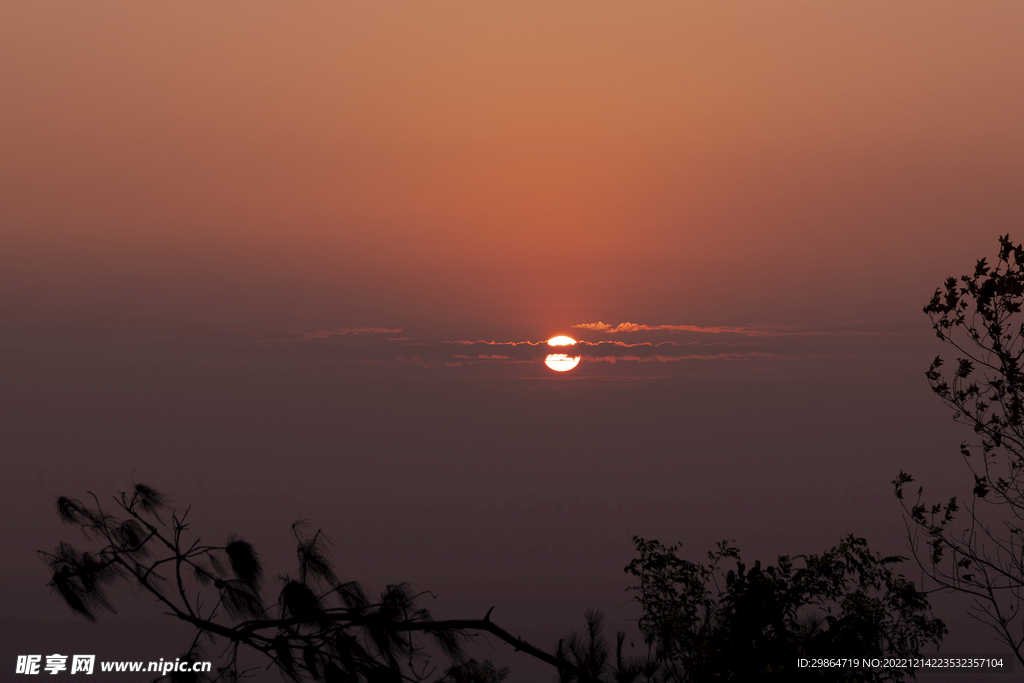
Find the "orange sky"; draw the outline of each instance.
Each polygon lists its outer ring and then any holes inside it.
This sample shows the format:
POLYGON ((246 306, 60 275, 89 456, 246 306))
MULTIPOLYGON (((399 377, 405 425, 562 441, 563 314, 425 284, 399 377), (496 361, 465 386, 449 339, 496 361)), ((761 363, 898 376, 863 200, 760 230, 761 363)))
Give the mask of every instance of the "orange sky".
MULTIPOLYGON (((622 592, 632 533, 684 544, 691 559, 728 537, 756 557, 819 552, 852 530, 886 552, 905 553, 904 527, 889 482, 903 468, 962 495, 961 433, 922 376, 938 349, 922 307, 942 280, 996 254, 998 234, 1024 241, 1024 3, 946 1, 526 0, 0 1, 0 442, 13 456, 0 497, 10 560, 0 574, 11 598, 0 631, 17 635, 21 653, 121 647, 126 633, 165 658, 170 639, 151 621, 114 620, 88 633, 48 593, 35 550, 59 538, 52 497, 118 491, 129 478, 166 488, 178 505, 194 504, 203 535, 236 529, 272 545, 292 519, 309 517, 335 532, 352 578, 410 580, 437 592, 452 617, 478 616, 497 603, 503 624, 541 645, 554 644, 595 603, 623 625, 636 617, 622 592), (544 369, 545 338, 570 333, 583 361, 564 375, 544 369)), ((958 610, 950 610, 952 653, 979 632, 958 610)), ((514 663, 514 682, 537 679, 514 663)))
POLYGON ((1024 6, 1016 2, 819 3, 541 2, 445 3, 316 2, 302 6, 272 2, 86 3, 6 3, 0 13, 0 240, 0 309, 9 319, 244 328, 284 325, 457 325, 539 337, 591 318, 678 324, 763 324, 902 315, 968 254, 991 252, 996 234, 1016 229, 1023 209, 1024 6))

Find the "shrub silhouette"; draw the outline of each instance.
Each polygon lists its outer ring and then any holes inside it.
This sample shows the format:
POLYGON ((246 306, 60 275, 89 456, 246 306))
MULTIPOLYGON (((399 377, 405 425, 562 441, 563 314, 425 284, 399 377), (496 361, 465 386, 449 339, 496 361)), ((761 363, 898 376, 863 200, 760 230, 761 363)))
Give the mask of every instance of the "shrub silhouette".
MULTIPOLYGON (((851 536, 819 555, 779 557, 775 566, 744 565, 736 548, 724 541, 708 554, 708 564, 691 562, 677 556, 678 546, 666 546, 657 541, 633 537, 638 555, 625 569, 640 582, 632 588, 642 609, 639 625, 649 650, 644 656, 624 656, 625 633, 617 633, 614 657, 603 635, 603 615, 593 611, 586 613, 586 629, 561 641, 555 653, 563 660, 591 676, 612 683, 700 683, 714 681, 901 681, 913 671, 850 665, 833 668, 800 668, 797 660, 917 656, 924 645, 938 645, 947 630, 942 621, 931 616, 927 597, 893 568, 905 559, 872 553, 865 540, 851 536)), ((570 669, 562 669, 560 683, 579 681, 570 669)))

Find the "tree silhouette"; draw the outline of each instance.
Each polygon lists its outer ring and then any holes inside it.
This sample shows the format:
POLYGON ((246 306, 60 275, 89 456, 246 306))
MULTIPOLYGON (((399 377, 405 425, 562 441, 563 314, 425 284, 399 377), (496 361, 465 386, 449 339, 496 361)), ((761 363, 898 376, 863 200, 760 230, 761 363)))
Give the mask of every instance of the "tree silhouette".
MULTIPOLYGON (((556 656, 563 661, 567 661, 594 678, 612 683, 633 683, 637 681, 653 681, 658 665, 651 656, 627 656, 623 653, 626 634, 622 630, 617 633, 614 657, 604 637, 604 614, 594 609, 585 612, 586 629, 581 633, 573 632, 566 638, 559 641, 556 650, 556 656)), ((558 677, 559 683, 573 683, 579 680, 568 670, 564 669, 559 671, 558 677)))
POLYGON ((508 675, 509 667, 496 668, 489 659, 481 663, 471 659, 460 664, 456 664, 450 667, 439 683, 501 683, 508 675))
POLYGON ((1024 248, 1001 236, 998 260, 993 268, 984 257, 977 262, 973 274, 947 279, 924 308, 939 339, 955 348, 955 362, 950 368, 937 356, 926 373, 931 390, 953 411, 954 421, 972 427, 974 439, 962 442, 960 450, 973 479, 971 496, 961 504, 956 497, 930 505, 923 500, 923 486, 918 488, 912 502, 906 498, 908 484, 915 480, 902 470, 892 484, 906 514, 911 545, 925 573, 941 587, 972 596, 971 615, 995 631, 999 640, 1012 648, 1018 660, 1023 663, 1024 623, 1020 609, 1024 582, 1024 477, 1024 414, 1022 360, 1024 353, 1024 324, 1020 316, 1024 293, 1024 248))
MULTIPOLYGON (((443 683, 501 683, 509 671, 464 657, 465 639, 487 633, 556 668, 560 683, 679 683, 729 681, 835 680, 902 681, 901 671, 862 669, 797 671, 797 658, 826 658, 916 654, 927 643, 938 644, 946 627, 930 616, 927 597, 892 569, 902 558, 873 555, 863 540, 850 537, 823 555, 799 556, 802 568, 783 555, 775 566, 746 568, 735 548, 724 542, 708 555, 709 565, 679 559, 676 547, 634 537, 638 557, 625 568, 640 582, 634 587, 642 612, 639 625, 648 648, 645 656, 624 655, 625 633, 617 633, 614 654, 603 634, 603 614, 594 610, 586 613, 586 629, 560 641, 552 654, 504 631, 489 618, 435 620, 405 584, 391 585, 372 598, 358 582, 338 580, 324 535, 299 522, 291 526, 296 545, 297 574, 280 577, 276 600, 266 601, 267 582, 259 554, 247 541, 231 535, 222 546, 190 540, 187 509, 179 515, 155 489, 141 484, 114 497, 114 515, 91 493, 91 504, 61 496, 56 505, 61 520, 79 528, 96 547, 83 553, 65 542, 43 555, 52 570, 50 585, 74 611, 93 621, 101 610, 113 610, 107 590, 124 582, 152 596, 172 616, 195 627, 196 633, 181 661, 217 661, 212 681, 235 681, 274 667, 290 680, 341 683, 417 683, 430 679, 443 683)), ((199 674, 173 672, 171 681, 199 681, 199 674)))
MULTIPOLYGON (((588 683, 597 683, 583 670, 510 634, 490 620, 491 610, 481 619, 436 620, 419 603, 407 584, 388 585, 379 595, 371 598, 357 581, 340 582, 333 567, 324 535, 298 522, 292 526, 298 560, 297 575, 282 577, 276 601, 269 603, 264 598, 266 580, 259 555, 248 542, 232 535, 224 545, 206 545, 188 538, 187 509, 181 513, 167 509, 165 496, 143 483, 114 497, 114 515, 91 493, 92 504, 61 496, 55 505, 62 521, 80 528, 99 547, 83 553, 63 541, 53 552, 41 552, 52 570, 50 585, 74 611, 93 622, 100 610, 113 610, 107 590, 120 581, 142 589, 164 607, 167 613, 195 627, 196 635, 181 661, 219 661, 211 680, 233 681, 273 667, 293 681, 313 680, 334 683, 395 683, 438 678, 445 683, 500 683, 509 671, 465 658, 462 646, 466 639, 480 633, 490 634, 522 651, 588 683), (239 655, 246 649, 264 656, 263 664, 252 666, 253 658, 239 655), (434 662, 439 657, 451 664, 442 672, 434 662)), ((197 681, 198 674, 171 673, 171 681, 197 681)))
MULTIPOLYGON (((912 670, 848 665, 834 668, 800 668, 797 660, 915 656, 928 644, 938 645, 946 631, 942 621, 931 616, 927 596, 892 568, 905 559, 872 554, 864 540, 849 535, 837 546, 819 555, 797 556, 801 566, 785 555, 778 558, 777 565, 762 568, 759 561, 748 569, 736 548, 723 541, 708 556, 709 564, 689 562, 677 556, 678 547, 634 537, 638 556, 625 569, 640 581, 633 587, 643 612, 639 625, 649 649, 644 657, 623 656, 624 633, 618 633, 614 660, 602 633, 602 614, 591 611, 586 616, 587 629, 559 643, 557 655, 592 676, 613 683, 702 683, 706 681, 902 681, 912 670)), ((562 669, 560 683, 576 681, 572 672, 562 669)))

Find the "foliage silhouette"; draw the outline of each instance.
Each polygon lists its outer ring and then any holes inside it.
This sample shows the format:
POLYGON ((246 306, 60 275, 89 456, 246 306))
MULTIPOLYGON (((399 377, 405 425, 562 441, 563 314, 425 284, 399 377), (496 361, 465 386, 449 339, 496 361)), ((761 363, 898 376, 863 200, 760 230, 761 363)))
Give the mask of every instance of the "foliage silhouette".
MULTIPOLYGON (((783 555, 775 566, 746 568, 737 549, 725 542, 708 554, 709 564, 687 562, 676 555, 678 548, 634 537, 638 556, 625 569, 640 582, 634 588, 643 614, 638 624, 648 646, 645 656, 624 655, 625 633, 617 633, 614 652, 603 636, 603 614, 586 612, 586 629, 560 641, 552 654, 508 633, 489 618, 435 620, 405 584, 388 586, 372 599, 359 583, 338 580, 324 535, 299 522, 292 526, 298 561, 297 575, 281 577, 276 601, 265 600, 266 580, 261 559, 251 544, 233 535, 221 546, 188 539, 187 512, 168 511, 165 497, 142 484, 113 498, 117 514, 110 513, 93 494, 91 505, 62 496, 55 505, 62 520, 82 530, 98 547, 83 553, 63 541, 54 551, 41 553, 53 571, 50 585, 73 610, 93 621, 101 610, 113 610, 106 591, 121 581, 155 597, 167 613, 193 626, 197 633, 182 660, 217 660, 213 681, 234 681, 274 667, 290 680, 354 683, 393 683, 434 679, 441 683, 501 683, 509 670, 466 659, 461 645, 476 634, 490 634, 557 669, 560 683, 680 683, 739 680, 903 680, 900 671, 841 671, 796 671, 797 658, 912 655, 928 643, 938 644, 946 629, 940 620, 930 617, 927 597, 892 569, 902 558, 873 555, 863 540, 851 536, 822 555, 800 556, 802 568, 783 555), (267 658, 259 667, 240 653, 248 648, 267 658), (435 662, 439 656, 450 663, 442 674, 435 662)), ((198 681, 197 675, 173 673, 171 681, 198 681)))
MULTIPOLYGON (((708 554, 708 564, 690 562, 677 556, 678 547, 634 537, 638 556, 625 569, 640 582, 634 588, 643 613, 639 625, 649 649, 643 657, 623 657, 624 633, 618 633, 614 661, 602 633, 602 615, 593 611, 586 615, 587 629, 559 643, 558 656, 594 677, 613 683, 693 683, 709 681, 904 681, 905 670, 857 667, 815 669, 798 667, 798 658, 859 658, 917 654, 928 644, 938 645, 947 630, 941 620, 931 617, 927 597, 892 568, 905 559, 872 554, 864 540, 849 535, 837 546, 819 555, 798 556, 801 566, 785 555, 778 558, 777 565, 762 568, 759 561, 748 569, 736 548, 724 541, 708 554), (728 562, 735 568, 724 571, 728 562)), ((565 668, 558 679, 563 683, 578 680, 565 668)))
POLYGON ((1021 612, 1024 583, 1024 477, 1024 413, 1022 361, 1024 354, 1024 323, 1020 316, 1024 293, 1024 247, 1012 244, 1008 235, 1001 237, 998 261, 993 267, 983 258, 977 262, 973 274, 947 279, 924 308, 939 339, 955 348, 955 364, 947 368, 942 357, 936 357, 925 374, 932 390, 953 411, 954 421, 971 427, 976 437, 961 444, 960 452, 972 476, 970 497, 962 504, 956 497, 932 505, 923 500, 923 487, 918 487, 912 502, 905 496, 913 475, 901 471, 893 482, 896 496, 904 507, 911 545, 925 573, 941 587, 972 596, 971 616, 993 629, 1000 641, 1012 648, 1018 661, 1024 664, 1024 617, 1021 612))
MULTIPOLYGON (((657 667, 652 657, 625 656, 623 652, 626 635, 622 630, 617 633, 614 661, 610 649, 603 635, 604 623, 604 614, 596 610, 588 610, 584 615, 586 627, 583 633, 572 632, 568 637, 559 641, 556 650, 556 657, 572 664, 597 679, 614 683, 633 683, 641 680, 652 681, 657 667)), ((579 680, 570 671, 563 669, 558 672, 558 683, 572 683, 579 680)))
MULTIPOLYGON (((297 522, 292 528, 297 548, 298 571, 296 577, 281 577, 282 587, 274 604, 265 601, 262 561, 250 543, 231 535, 221 547, 188 540, 187 509, 182 513, 167 509, 167 500, 153 488, 141 484, 114 497, 114 515, 92 493, 92 505, 64 497, 58 498, 56 509, 62 521, 77 527, 100 547, 83 553, 63 542, 52 552, 41 552, 52 572, 51 586, 75 612, 94 622, 100 610, 114 610, 106 592, 119 581, 141 589, 156 599, 169 614, 193 626, 197 632, 182 660, 218 660, 212 681, 232 681, 252 675, 265 668, 276 668, 292 681, 316 680, 332 683, 394 683, 425 680, 437 674, 436 656, 441 656, 451 663, 439 678, 442 683, 501 683, 509 671, 464 658, 463 641, 484 632, 587 683, 598 683, 585 672, 507 632, 490 620, 490 611, 481 619, 435 620, 405 584, 390 585, 372 599, 358 582, 337 580, 324 535, 297 522), (239 652, 245 648, 266 656, 266 666, 246 667, 239 652)), ((171 681, 197 681, 196 674, 173 673, 171 681)))
POLYGON ((508 667, 496 668, 489 659, 481 663, 471 659, 460 664, 453 664, 439 683, 501 683, 508 675, 509 671, 508 667))

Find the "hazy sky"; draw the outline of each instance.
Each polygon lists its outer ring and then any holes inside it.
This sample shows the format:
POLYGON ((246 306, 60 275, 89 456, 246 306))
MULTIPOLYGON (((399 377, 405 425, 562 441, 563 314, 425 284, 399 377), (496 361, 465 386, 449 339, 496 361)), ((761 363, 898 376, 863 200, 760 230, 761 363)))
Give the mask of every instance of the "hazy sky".
POLYGON ((890 552, 903 552, 903 525, 888 483, 901 467, 930 474, 938 486, 968 485, 956 449, 963 435, 929 392, 922 373, 938 349, 921 309, 937 284, 995 253, 1000 233, 1019 238, 1024 206, 1024 5, 1018 2, 534 2, 40 2, 0 4, 0 431, 8 463, 3 485, 6 615, 29 649, 47 650, 53 629, 65 649, 138 616, 140 629, 157 628, 138 606, 96 628, 77 624, 43 587, 48 577, 33 551, 53 545, 61 532, 51 508, 54 495, 117 490, 143 479, 194 509, 212 535, 232 529, 283 549, 291 520, 308 516, 331 533, 344 569, 370 583, 406 578, 440 593, 438 611, 476 617, 490 607, 543 646, 580 624, 583 607, 603 606, 618 624, 635 617, 622 592, 633 533, 683 543, 694 557, 725 536, 760 556, 821 551, 851 531, 890 552), (557 333, 579 338, 580 367, 559 376, 543 367, 544 340, 557 333))

